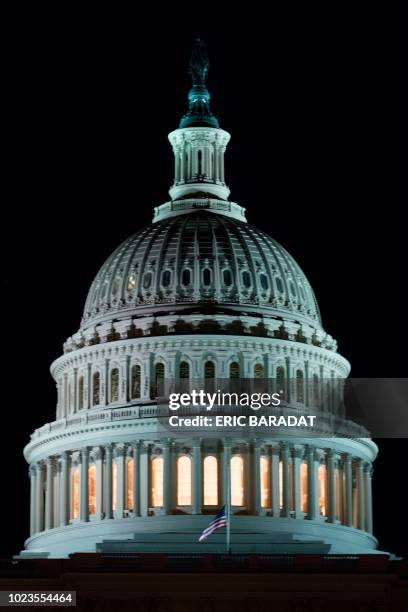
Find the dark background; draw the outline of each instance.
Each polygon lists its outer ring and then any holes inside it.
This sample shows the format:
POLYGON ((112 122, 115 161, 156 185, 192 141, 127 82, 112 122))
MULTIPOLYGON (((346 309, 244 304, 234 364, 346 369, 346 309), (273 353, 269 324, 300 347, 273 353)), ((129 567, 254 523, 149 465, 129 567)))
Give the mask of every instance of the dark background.
MULTIPOLYGON (((49 372, 50 362, 61 354, 63 341, 78 329, 88 287, 105 259, 121 241, 151 221, 153 207, 167 200, 174 160, 167 137, 185 111, 189 80, 187 69, 192 39, 198 35, 208 44, 211 64, 209 80, 213 110, 232 137, 226 156, 226 173, 232 200, 246 206, 249 222, 272 234, 300 263, 315 290, 326 330, 338 340, 340 352, 350 360, 354 377, 406 377, 406 361, 398 353, 406 335, 406 250, 401 183, 400 130, 404 73, 400 61, 400 38, 392 32, 398 17, 391 24, 380 15, 346 19, 327 18, 324 27, 302 23, 302 16, 271 21, 231 20, 208 27, 201 18, 177 27, 160 14, 161 23, 118 14, 84 19, 81 15, 60 17, 33 27, 27 14, 13 23, 6 58, 8 112, 2 116, 12 133, 4 167, 10 185, 3 212, 2 259, 3 319, 3 399, 1 425, 2 485, 0 558, 20 551, 28 534, 29 482, 22 450, 33 430, 54 418, 56 394, 49 372)), ((407 555, 405 506, 407 439, 379 440, 380 453, 374 469, 374 527, 381 549, 407 555)))

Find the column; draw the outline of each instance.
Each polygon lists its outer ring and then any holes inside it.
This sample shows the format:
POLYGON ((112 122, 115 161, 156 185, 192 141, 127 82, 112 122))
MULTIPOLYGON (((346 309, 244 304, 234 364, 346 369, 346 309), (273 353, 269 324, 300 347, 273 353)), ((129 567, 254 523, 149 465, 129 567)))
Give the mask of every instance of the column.
POLYGON ((303 516, 301 509, 301 488, 300 473, 303 450, 303 445, 295 445, 293 451, 293 484, 294 504, 295 518, 302 518, 303 516))
POLYGON ((280 508, 279 485, 279 468, 280 452, 280 448, 279 444, 277 444, 272 446, 271 451, 272 452, 271 457, 271 503, 272 513, 274 517, 280 517, 280 508))
POLYGON ((35 513, 36 517, 36 527, 35 532, 37 533, 43 531, 44 519, 43 512, 44 514, 44 502, 43 479, 43 465, 40 463, 36 463, 36 509, 35 513))
POLYGON ((103 516, 103 450, 100 446, 94 452, 96 472, 96 505, 95 520, 101 520, 103 516))
POLYGON ((353 497, 352 466, 352 456, 349 454, 347 454, 344 461, 345 479, 345 499, 346 503, 345 514, 345 524, 350 527, 354 526, 353 525, 353 497))
POLYGON ((171 506, 171 440, 166 440, 163 445, 163 510, 164 514, 170 514, 171 506))
POLYGON ((108 444, 105 448, 105 458, 106 480, 106 486, 105 507, 106 509, 105 514, 105 518, 109 519, 113 518, 112 507, 112 446, 108 444))
POLYGON ((366 509, 366 532, 373 533, 372 505, 372 469, 370 464, 366 463, 364 468, 365 482, 365 487, 366 509))
POLYGON ((140 491, 140 451, 141 443, 142 442, 138 441, 132 444, 133 466, 134 466, 133 475, 133 516, 141 516, 140 491))
POLYGON ((74 373, 73 386, 74 384, 73 394, 74 402, 73 411, 75 414, 78 410, 78 372, 77 368, 74 368, 74 373))
POLYGON ((192 514, 201 514, 202 502, 202 466, 201 443, 201 438, 194 438, 193 442, 192 479, 192 514))
POLYGON ((286 400, 287 404, 289 404, 291 400, 291 391, 292 381, 291 377, 292 373, 291 369, 290 358, 286 356, 285 360, 286 364, 286 374, 285 378, 286 386, 285 393, 286 391, 286 400))
POLYGON ((64 379, 63 386, 64 392, 63 390, 64 395, 63 404, 64 402, 63 408, 62 415, 60 416, 67 417, 69 413, 69 407, 68 386, 68 374, 64 372, 64 379))
POLYGON ((358 494, 358 528, 365 531, 365 511, 364 478, 364 462, 360 459, 357 466, 357 472, 358 494))
POLYGON ((87 398, 86 405, 87 409, 90 409, 92 405, 92 366, 89 362, 87 370, 87 398))
POLYGON ((261 442, 257 441, 254 441, 252 446, 253 452, 253 492, 254 496, 253 501, 253 508, 255 515, 259 515, 261 511, 261 493, 260 470, 261 442))
POLYGON ((46 461, 46 477, 45 500, 45 530, 48 530, 52 528, 53 524, 52 518, 53 518, 53 457, 48 457, 46 461))
POLYGON ((304 379, 305 385, 305 404, 308 408, 310 405, 310 390, 309 369, 309 363, 307 360, 304 362, 305 368, 305 381, 304 379))
POLYGON ((89 520, 88 503, 88 474, 89 452, 88 448, 83 448, 85 449, 81 449, 81 461, 80 484, 80 520, 85 522, 89 520))
POLYGON ((318 461, 316 461, 316 457, 315 448, 309 445, 307 449, 308 477, 308 496, 307 500, 308 508, 308 520, 316 520, 318 516, 318 502, 317 497, 318 475, 318 461))
POLYGON ((36 530, 36 474, 36 470, 34 466, 30 465, 29 469, 30 485, 30 535, 34 534, 36 530))
POLYGON ((289 467, 289 447, 288 443, 283 443, 282 454, 282 490, 283 498, 282 517, 290 517, 290 510, 289 479, 289 475, 288 471, 289 467))
POLYGON ((107 405, 109 404, 110 385, 109 374, 109 363, 110 363, 109 359, 105 359, 105 374, 104 379, 105 377, 104 393, 105 397, 104 398, 104 404, 107 405))
POLYGON ((131 358, 129 354, 126 358, 126 374, 125 378, 126 392, 125 391, 126 398, 126 402, 129 402, 131 399, 131 365, 130 367, 131 358))
POLYGON ((223 442, 223 465, 222 488, 222 499, 224 505, 230 504, 230 473, 231 451, 230 439, 224 437, 223 442))
POLYGON ((59 492, 60 498, 60 518, 59 520, 60 526, 64 526, 68 524, 69 517, 68 510, 68 497, 69 475, 69 454, 64 450, 61 454, 60 471, 60 488, 59 492))
POLYGON ((327 480, 328 488, 327 492, 328 500, 327 507, 328 505, 328 513, 327 511, 328 522, 334 523, 336 519, 335 518, 335 493, 334 470, 334 453, 333 449, 329 449, 327 457, 327 480))
POLYGON ((117 480, 116 485, 116 518, 123 518, 124 514, 124 507, 125 485, 125 446, 121 445, 115 447, 116 473, 117 480))

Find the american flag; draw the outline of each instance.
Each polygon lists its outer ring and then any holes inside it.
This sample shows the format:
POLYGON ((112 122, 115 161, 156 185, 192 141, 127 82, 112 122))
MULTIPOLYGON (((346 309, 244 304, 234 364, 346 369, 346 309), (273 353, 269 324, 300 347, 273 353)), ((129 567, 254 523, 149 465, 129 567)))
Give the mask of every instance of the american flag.
POLYGON ((219 511, 215 517, 204 530, 199 539, 199 542, 201 542, 209 536, 216 530, 222 527, 227 526, 228 522, 226 511, 226 506, 224 505, 220 511, 219 511))

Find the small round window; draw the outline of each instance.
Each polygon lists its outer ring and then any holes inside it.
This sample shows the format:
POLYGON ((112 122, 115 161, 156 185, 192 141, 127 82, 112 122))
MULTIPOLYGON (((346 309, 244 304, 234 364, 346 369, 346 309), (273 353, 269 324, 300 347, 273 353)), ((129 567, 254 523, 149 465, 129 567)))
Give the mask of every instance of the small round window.
POLYGON ((230 270, 229 269, 225 269, 223 272, 223 279, 224 285, 228 287, 232 285, 232 275, 230 270))
POLYGON ((266 275, 267 274, 262 273, 260 276, 260 280, 261 288, 265 290, 267 290, 269 285, 268 284, 268 279, 266 275))
POLYGON ((189 269, 184 269, 182 273, 182 283, 184 286, 188 286, 190 284, 191 278, 191 274, 189 269))
POLYGON ((171 277, 171 272, 168 270, 163 271, 162 282, 163 287, 167 287, 170 285, 171 277))
POLYGON ((136 284, 136 276, 135 274, 131 274, 128 278, 127 289, 128 291, 132 291, 135 288, 136 284))
POLYGON ((280 277, 276 277, 276 280, 275 278, 277 288, 280 293, 283 293, 284 290, 283 285, 282 279, 280 277))
POLYGON ((209 268, 205 268, 203 272, 203 283, 206 287, 207 286, 211 285, 211 271, 209 268))
POLYGON ((152 274, 153 273, 149 272, 145 274, 143 282, 143 286, 146 290, 147 289, 150 287, 152 280, 152 274))
POLYGON ((244 271, 242 274, 242 280, 244 287, 249 288, 251 285, 251 279, 250 275, 248 271, 244 271))

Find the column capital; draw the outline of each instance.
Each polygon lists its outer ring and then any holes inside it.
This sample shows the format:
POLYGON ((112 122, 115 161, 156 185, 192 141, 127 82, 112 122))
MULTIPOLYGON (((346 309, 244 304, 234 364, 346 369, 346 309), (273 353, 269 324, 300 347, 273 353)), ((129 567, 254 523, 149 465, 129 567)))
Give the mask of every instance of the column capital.
POLYGON ((81 460, 88 459, 89 457, 89 447, 83 447, 85 448, 81 448, 80 451, 81 460))
POLYGON ((92 449, 92 452, 93 456, 96 461, 99 460, 103 459, 104 454, 103 449, 101 446, 97 446, 92 449))
POLYGON ((126 445, 124 444, 119 444, 114 446, 114 456, 118 458, 124 457, 126 454, 126 445))
POLYGON ((201 448, 202 438, 198 437, 194 437, 196 438, 192 438, 192 445, 193 447, 197 447, 201 448))
POLYGON ((131 444, 132 448, 134 451, 138 451, 141 450, 142 446, 143 446, 143 442, 140 440, 136 440, 138 441, 133 441, 131 444))
POLYGON ((305 449, 304 445, 299 444, 295 444, 292 449, 293 454, 294 458, 297 458, 302 459, 304 455, 304 449, 305 449))
POLYGON ((60 460, 63 462, 67 462, 69 460, 70 456, 68 452, 69 451, 62 451, 60 454, 60 460))
POLYGON ((30 479, 31 478, 35 476, 36 472, 36 466, 32 465, 30 465, 28 471, 30 479))

